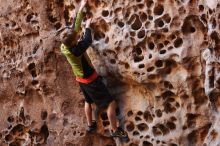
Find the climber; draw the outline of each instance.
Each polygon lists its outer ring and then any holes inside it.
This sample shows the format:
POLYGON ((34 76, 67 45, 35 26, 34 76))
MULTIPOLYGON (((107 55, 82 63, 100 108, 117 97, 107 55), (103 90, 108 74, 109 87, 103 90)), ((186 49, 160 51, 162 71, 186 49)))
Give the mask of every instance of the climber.
POLYGON ((107 108, 107 115, 109 119, 112 131, 111 137, 127 138, 127 133, 121 128, 117 126, 115 109, 116 105, 115 99, 110 95, 106 87, 102 81, 102 77, 97 74, 88 57, 86 51, 88 49, 92 42, 91 30, 89 27, 92 19, 90 17, 86 22, 85 33, 83 38, 78 41, 79 37, 79 30, 81 25, 82 19, 82 15, 83 15, 82 11, 88 0, 82 0, 81 5, 78 12, 76 16, 75 22, 73 23, 73 27, 67 28, 60 34, 62 44, 61 45, 61 51, 65 56, 68 61, 72 67, 74 73, 76 77, 76 81, 79 82, 80 87, 84 95, 85 99, 85 113, 87 121, 88 128, 88 132, 94 132, 96 129, 96 121, 92 120, 92 102, 99 108, 107 108))

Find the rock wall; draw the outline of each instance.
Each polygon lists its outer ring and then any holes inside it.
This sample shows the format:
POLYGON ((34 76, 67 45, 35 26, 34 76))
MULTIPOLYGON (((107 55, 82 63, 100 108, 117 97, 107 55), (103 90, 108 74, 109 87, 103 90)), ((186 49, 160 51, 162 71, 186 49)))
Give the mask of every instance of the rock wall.
POLYGON ((48 1, 26 0, 0 0, 1 9, 0 16, 0 102, 1 112, 0 125, 0 146, 36 145, 43 146, 111 146, 115 145, 134 146, 180 146, 184 145, 191 146, 215 146, 220 145, 219 125, 220 91, 220 38, 219 33, 220 4, 219 0, 135 0, 131 1, 115 0, 90 0, 85 12, 94 18, 92 26, 94 37, 93 45, 88 51, 94 65, 99 73, 105 77, 105 82, 118 103, 117 114, 120 124, 128 132, 130 141, 122 143, 109 137, 109 123, 104 110, 99 114, 97 134, 90 135, 85 132, 86 122, 84 114, 84 100, 77 83, 75 82, 69 65, 66 60, 61 54, 59 48, 60 42, 55 32, 64 26, 71 24, 70 14, 78 9, 80 0, 73 1, 53 0, 48 1))

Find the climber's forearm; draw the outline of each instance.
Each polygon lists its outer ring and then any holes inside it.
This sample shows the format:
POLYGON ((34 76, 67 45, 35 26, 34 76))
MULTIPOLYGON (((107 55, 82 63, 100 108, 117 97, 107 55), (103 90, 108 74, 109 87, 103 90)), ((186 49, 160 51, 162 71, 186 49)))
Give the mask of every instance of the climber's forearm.
POLYGON ((83 17, 83 13, 79 11, 77 14, 75 23, 74 30, 76 32, 78 32, 81 26, 82 21, 83 17))
POLYGON ((80 28, 82 22, 83 16, 83 12, 82 14, 83 9, 85 6, 87 2, 87 0, 82 0, 79 10, 77 14, 74 28, 75 31, 78 32, 80 28))
POLYGON ((79 11, 80 12, 82 12, 84 7, 85 6, 80 6, 79 11))

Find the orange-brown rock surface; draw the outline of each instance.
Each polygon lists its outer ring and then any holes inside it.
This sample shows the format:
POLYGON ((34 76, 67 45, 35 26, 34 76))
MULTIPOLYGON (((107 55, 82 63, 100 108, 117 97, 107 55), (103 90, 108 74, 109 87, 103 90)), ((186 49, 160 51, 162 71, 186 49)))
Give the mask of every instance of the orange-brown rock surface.
POLYGON ((79 6, 80 0, 16 0, 0 0, 0 110, 0 146, 113 146, 118 145, 129 146, 220 146, 220 90, 220 28, 219 24, 220 16, 220 0, 90 0, 85 12, 94 17, 92 26, 94 37, 93 45, 88 51, 94 65, 99 73, 105 78, 105 82, 111 92, 118 100, 117 116, 121 124, 128 133, 130 140, 126 142, 121 142, 116 139, 109 138, 109 123, 104 110, 99 114, 97 134, 89 134, 85 133, 86 123, 84 112, 84 99, 78 85, 74 80, 70 66, 60 52, 59 46, 60 42, 55 32, 66 25, 71 25, 70 15, 76 12, 79 6))

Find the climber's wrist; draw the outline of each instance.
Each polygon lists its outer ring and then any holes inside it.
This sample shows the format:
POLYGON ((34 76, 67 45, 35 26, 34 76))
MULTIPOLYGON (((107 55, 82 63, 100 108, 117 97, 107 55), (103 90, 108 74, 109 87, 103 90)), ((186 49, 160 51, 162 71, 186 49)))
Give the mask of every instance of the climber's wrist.
POLYGON ((82 11, 84 7, 80 6, 79 11, 79 12, 83 12, 82 11))

